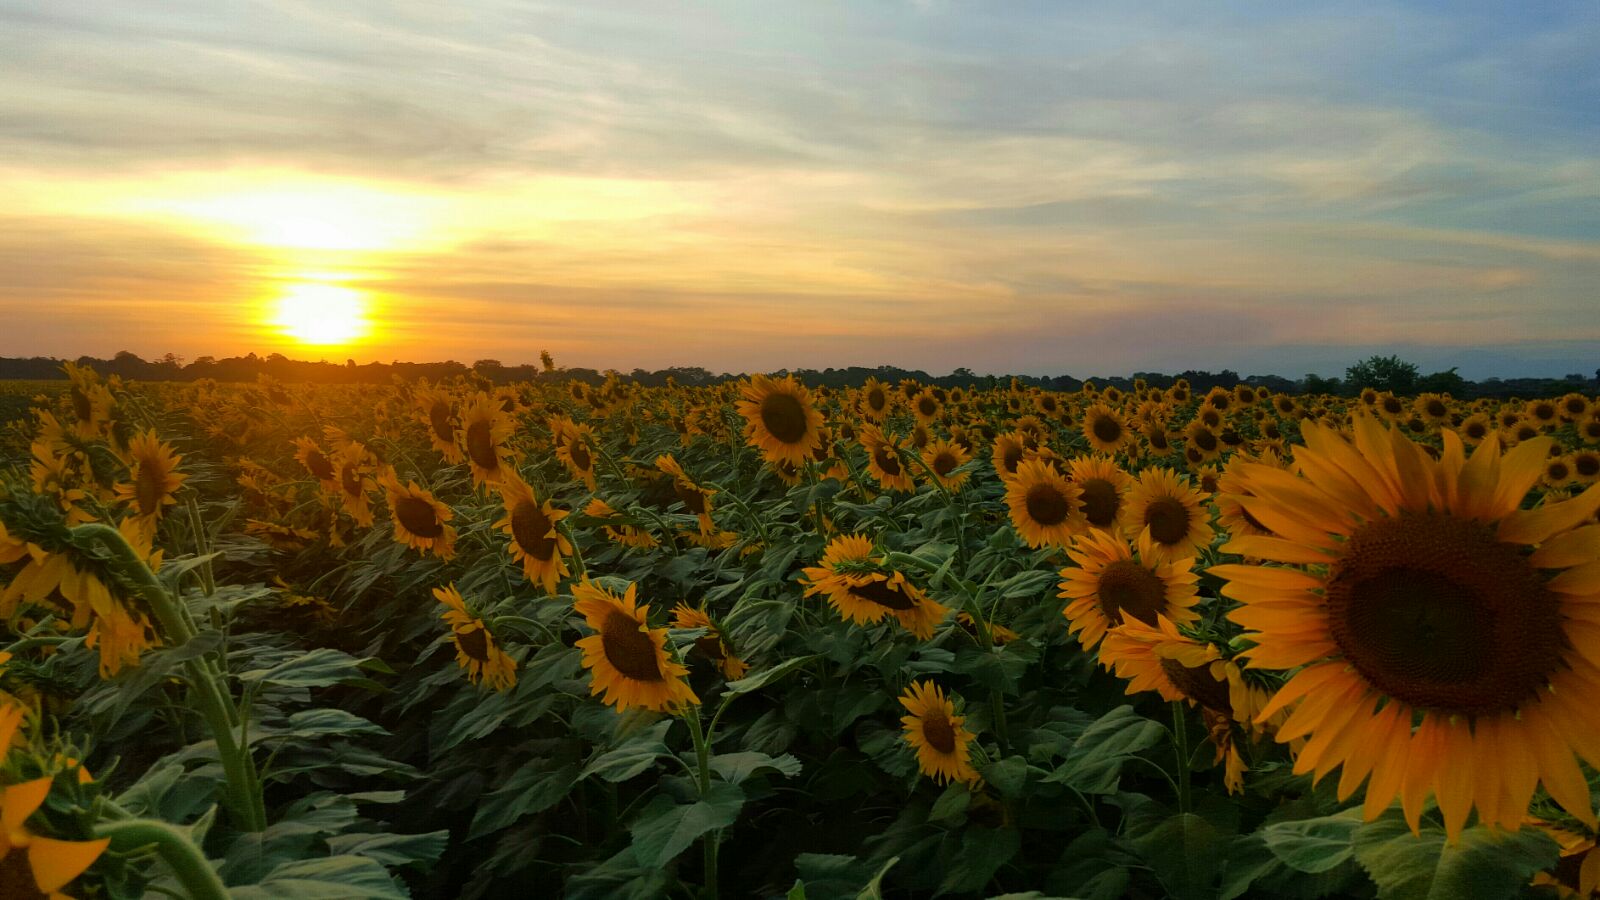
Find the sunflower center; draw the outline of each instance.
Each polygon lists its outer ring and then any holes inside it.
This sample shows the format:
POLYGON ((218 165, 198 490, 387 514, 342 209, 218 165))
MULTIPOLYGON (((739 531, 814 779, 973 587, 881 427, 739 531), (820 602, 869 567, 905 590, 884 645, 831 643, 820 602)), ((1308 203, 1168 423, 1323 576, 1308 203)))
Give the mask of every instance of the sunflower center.
POLYGON ((891 477, 900 476, 902 469, 897 455, 888 444, 879 444, 874 450, 874 459, 881 470, 891 477))
POLYGON ((1428 415, 1435 418, 1442 418, 1448 415, 1449 409, 1440 401, 1435 399, 1428 401, 1425 408, 1428 415))
POLYGON ((358 465, 347 463, 341 467, 340 476, 341 485, 345 493, 355 497, 362 493, 360 476, 358 465))
POLYGON ((1159 660, 1163 671, 1185 696, 1214 711, 1232 715, 1228 685, 1218 680, 1211 672, 1209 666, 1189 667, 1176 660, 1164 657, 1159 660))
POLYGON ((901 611, 915 609, 916 601, 896 585, 891 584, 887 581, 873 581, 865 585, 851 588, 852 593, 862 599, 887 608, 901 611))
POLYGON ((324 481, 331 480, 335 474, 332 465, 325 455, 318 449, 313 448, 309 452, 306 459, 306 468, 318 479, 324 481))
POLYGON ((1115 520, 1120 504, 1120 499, 1116 486, 1106 479, 1098 478, 1091 478, 1079 483, 1082 490, 1081 500, 1085 514, 1091 525, 1102 528, 1108 528, 1115 520))
POLYGON ((688 510, 692 514, 699 516, 705 514, 705 497, 701 492, 685 485, 675 480, 674 485, 675 494, 688 510))
POLYGON ((1107 619, 1116 624, 1122 624, 1124 613, 1152 627, 1158 627, 1158 614, 1166 610, 1166 589, 1161 577, 1133 560, 1120 560, 1106 566, 1100 577, 1097 591, 1101 607, 1107 619))
POLYGON ((159 511, 163 494, 162 481, 148 464, 140 466, 138 474, 135 480, 136 501, 141 515, 151 515, 159 511))
POLYGON ((1208 430, 1204 429, 1200 429, 1193 434, 1192 438, 1196 445, 1206 452, 1210 452, 1216 449, 1218 445, 1218 439, 1215 434, 1208 430))
POLYGON ((1480 422, 1467 423, 1465 430, 1468 437, 1474 440, 1481 440, 1487 436, 1488 429, 1484 423, 1480 422))
POLYGON ((496 451, 489 422, 479 419, 471 423, 466 430, 466 441, 467 451, 474 464, 479 468, 485 470, 495 470, 499 468, 500 461, 496 451))
POLYGON ((1550 480, 1560 482, 1569 480, 1571 472, 1564 462, 1557 461, 1551 463, 1547 469, 1547 475, 1550 480))
POLYGON ((940 712, 932 712, 922 719, 922 727, 924 738, 930 747, 942 754, 950 754, 956 751, 956 736, 954 728, 946 717, 940 712))
POLYGON ((1383 400, 1382 406, 1384 411, 1392 415, 1398 415, 1403 409, 1403 405, 1398 398, 1388 397, 1383 400))
POLYGON ((1071 506, 1067 497, 1056 487, 1048 483, 1033 485, 1028 491, 1025 498, 1025 507, 1030 518, 1041 526, 1053 526, 1065 521, 1071 513, 1071 506))
POLYGON ((918 411, 925 417, 931 417, 937 412, 938 404, 932 397, 926 397, 919 400, 918 405, 918 411))
POLYGON ((554 554, 556 547, 556 540, 550 536, 552 524, 539 505, 531 501, 523 500, 516 505, 511 514, 511 526, 513 536, 523 552, 540 560, 549 560, 554 554))
POLYGON ((458 647, 471 658, 479 662, 487 662, 489 658, 489 643, 486 629, 479 627, 475 627, 469 632, 457 632, 455 636, 458 647))
POLYGON ((1574 457, 1574 468, 1579 475, 1585 478, 1591 478, 1600 473, 1600 455, 1590 454, 1582 454, 1574 457))
POLYGON ((592 463, 592 456, 582 441, 574 441, 569 448, 569 453, 575 467, 581 471, 587 471, 592 463))
POLYGON ((768 432, 781 443, 788 444, 798 443, 806 436, 808 429, 808 419, 805 408, 798 398, 786 393, 772 393, 763 399, 760 406, 761 421, 768 432))
POLYGON ((887 398, 884 392, 880 389, 875 388, 867 394, 867 400, 869 407, 875 411, 881 411, 887 404, 887 398))
POLYGON ((659 682, 663 680, 657 658, 657 649, 648 634, 641 630, 639 622, 633 618, 620 612, 613 611, 608 614, 601 632, 603 650, 607 659, 621 674, 634 681, 659 682))
POLYGON ((1151 536, 1157 543, 1165 545, 1177 544, 1188 534, 1190 514, 1186 506, 1176 498, 1162 497, 1151 502, 1146 509, 1146 523, 1150 530, 1151 536))
POLYGON ((1002 458, 1004 467, 1008 473, 1015 474, 1015 473, 1024 453, 1024 449, 1021 444, 1013 444, 1006 447, 1002 458))
POLYGON ((395 503, 394 511, 396 516, 408 532, 423 538, 432 538, 440 536, 443 532, 443 525, 438 519, 432 505, 421 499, 409 495, 398 499, 395 503))
POLYGON ((430 406, 428 414, 430 423, 437 438, 445 442, 454 442, 454 429, 450 419, 451 412, 449 404, 442 400, 437 400, 430 406))
POLYGON ((1113 418, 1108 416, 1101 416, 1092 423, 1092 431, 1099 440, 1106 443, 1112 443, 1120 440, 1123 432, 1121 424, 1113 418))
POLYGON ((933 470, 940 476, 946 476, 957 467, 957 461, 955 457, 951 452, 941 452, 936 455, 932 465, 933 470))
POLYGON ((1374 520, 1351 536, 1330 575, 1326 595, 1332 637, 1354 667, 1375 689, 1416 707, 1472 716, 1510 711, 1537 694, 1560 663, 1565 645, 1558 602, 1517 547, 1496 541, 1488 526, 1447 515, 1429 514, 1374 520))
POLYGON ((90 398, 80 389, 75 384, 71 390, 71 400, 75 415, 80 422, 89 422, 93 416, 93 410, 90 398))

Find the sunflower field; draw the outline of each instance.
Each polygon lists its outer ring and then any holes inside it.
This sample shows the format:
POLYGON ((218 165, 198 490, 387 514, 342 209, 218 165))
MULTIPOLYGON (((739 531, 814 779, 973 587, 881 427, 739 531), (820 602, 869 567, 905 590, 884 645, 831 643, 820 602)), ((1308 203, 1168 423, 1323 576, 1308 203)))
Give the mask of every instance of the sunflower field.
POLYGON ((1195 393, 1186 385, 1055 393, 1017 386, 941 389, 910 382, 828 391, 776 376, 695 388, 550 380, 501 386, 479 379, 355 386, 124 383, 69 364, 67 381, 10 385, 0 498, 0 897, 130 898, 663 897, 1501 898, 1595 896, 1600 883, 1594 791, 1600 768, 1600 401, 1579 394, 1529 401, 1271 395, 1248 385, 1195 393))

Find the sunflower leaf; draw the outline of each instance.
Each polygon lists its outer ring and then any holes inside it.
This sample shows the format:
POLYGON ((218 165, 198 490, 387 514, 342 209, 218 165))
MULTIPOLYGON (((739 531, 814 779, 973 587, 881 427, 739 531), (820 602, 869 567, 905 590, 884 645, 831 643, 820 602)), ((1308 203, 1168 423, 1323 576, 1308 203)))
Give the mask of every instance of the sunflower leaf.
POLYGON ((787 659, 779 664, 752 674, 736 681, 728 682, 725 687, 725 692, 729 694, 745 693, 757 690, 779 679, 804 666, 816 657, 811 655, 787 659))
POLYGON ((1085 793, 1109 794, 1115 791, 1123 763, 1131 755, 1150 748, 1159 743, 1167 733, 1162 725, 1137 714, 1131 706, 1121 706, 1111 711, 1089 726, 1076 740, 1064 764, 1045 780, 1066 783, 1085 793))
POLYGON ((578 775, 578 781, 595 774, 609 782, 621 782, 633 777, 648 768, 654 761, 668 752, 663 739, 675 720, 665 719, 637 732, 624 744, 592 759, 578 775))
POLYGON ((709 761, 710 767, 725 780, 737 784, 760 772, 772 771, 788 777, 799 776, 802 767, 799 759, 788 753, 775 757, 759 752, 744 751, 713 755, 709 761))
POLYGON ((737 785, 724 781, 714 781, 700 799, 690 804, 677 804, 669 797, 658 795, 644 809, 630 830, 633 837, 632 846, 636 857, 645 866, 663 866, 681 853, 705 832, 729 826, 736 820, 744 801, 744 794, 737 785))
POLYGON ((1260 831, 1261 839, 1279 861, 1301 872, 1317 874, 1333 869, 1351 857, 1354 852, 1352 836, 1361 823, 1361 809, 1352 809, 1330 816, 1273 823, 1260 831))
POLYGON ((1485 898, 1513 896, 1536 873, 1555 865, 1560 850, 1548 835, 1528 829, 1509 834, 1495 833, 1480 825, 1463 830, 1458 845, 1448 846, 1443 828, 1426 824, 1418 836, 1412 835, 1403 819, 1392 816, 1359 827, 1354 834, 1355 858, 1378 886, 1380 898, 1396 900, 1445 900, 1449 898, 1485 898))

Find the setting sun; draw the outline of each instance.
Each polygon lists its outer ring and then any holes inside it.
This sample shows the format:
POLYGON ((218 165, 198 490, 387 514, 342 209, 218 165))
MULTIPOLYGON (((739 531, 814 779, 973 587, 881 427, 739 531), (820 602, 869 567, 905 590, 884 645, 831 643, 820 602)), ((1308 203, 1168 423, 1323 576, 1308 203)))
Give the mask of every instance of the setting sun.
POLYGON ((288 286, 277 301, 274 322, 284 334, 305 345, 337 345, 350 343, 365 334, 367 328, 365 295, 356 290, 329 284, 301 283, 288 286))

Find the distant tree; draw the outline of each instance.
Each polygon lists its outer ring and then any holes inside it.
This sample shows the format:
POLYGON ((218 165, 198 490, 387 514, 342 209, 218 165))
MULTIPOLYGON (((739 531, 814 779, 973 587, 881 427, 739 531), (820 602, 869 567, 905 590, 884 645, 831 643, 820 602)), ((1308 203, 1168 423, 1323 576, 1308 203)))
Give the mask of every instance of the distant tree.
POLYGON ((1456 366, 1447 370, 1433 373, 1423 377, 1416 382, 1415 390, 1419 393, 1447 393, 1457 397, 1463 396, 1467 387, 1467 381, 1457 373, 1456 366))
POLYGON ((1302 392, 1306 394, 1338 394, 1343 386, 1339 378, 1326 378, 1315 374, 1307 373, 1302 382, 1302 392))
POLYGON ((1354 390, 1370 387, 1399 394, 1410 394, 1415 392, 1419 375, 1418 367, 1395 356, 1382 357, 1374 355, 1347 368, 1344 381, 1347 387, 1354 390))

